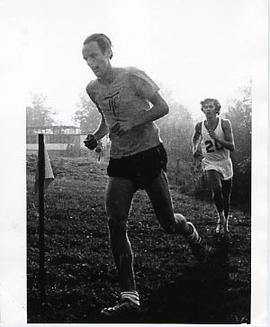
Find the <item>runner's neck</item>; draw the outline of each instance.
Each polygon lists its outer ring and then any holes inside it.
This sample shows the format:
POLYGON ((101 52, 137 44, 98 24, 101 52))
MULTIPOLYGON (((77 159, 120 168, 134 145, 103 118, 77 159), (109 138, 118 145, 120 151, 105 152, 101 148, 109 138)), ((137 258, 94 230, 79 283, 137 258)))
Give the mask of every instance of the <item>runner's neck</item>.
POLYGON ((219 117, 212 117, 214 118, 209 118, 207 119, 205 124, 207 128, 207 129, 214 130, 215 130, 217 126, 219 121, 219 117))
POLYGON ((116 75, 116 73, 115 69, 111 66, 110 65, 106 73, 100 78, 98 80, 101 84, 108 85, 112 83, 115 79, 116 75))

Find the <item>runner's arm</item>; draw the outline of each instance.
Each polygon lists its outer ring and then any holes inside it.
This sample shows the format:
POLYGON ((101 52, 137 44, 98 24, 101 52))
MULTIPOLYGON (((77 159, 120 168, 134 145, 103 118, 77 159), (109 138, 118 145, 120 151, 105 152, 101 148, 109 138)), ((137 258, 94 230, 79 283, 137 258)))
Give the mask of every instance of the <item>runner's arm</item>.
POLYGON ((235 147, 232 129, 230 121, 227 119, 222 119, 222 127, 224 135, 224 140, 218 138, 214 131, 210 131, 209 134, 209 135, 224 147, 229 150, 232 151, 234 151, 235 147))
POLYGON ((94 132, 93 135, 97 141, 103 138, 104 136, 108 134, 108 129, 106 124, 105 121, 103 114, 100 115, 102 116, 98 127, 94 132))
POLYGON ((89 135, 93 135, 96 140, 97 141, 101 139, 107 134, 108 134, 108 128, 105 121, 103 113, 100 108, 94 97, 93 92, 91 92, 91 88, 88 86, 86 89, 86 91, 89 97, 96 106, 96 107, 101 115, 101 119, 98 128, 91 134, 89 135))
POLYGON ((198 147, 200 143, 201 135, 201 122, 200 122, 196 124, 194 133, 192 137, 192 146, 193 156, 195 157, 201 155, 200 151, 198 151, 198 147))
POLYGON ((91 91, 87 87, 86 89, 87 93, 92 101, 94 102, 97 108, 101 115, 101 119, 98 127, 93 133, 89 133, 86 138, 84 142, 86 147, 92 150, 97 147, 98 143, 98 141, 102 139, 108 132, 108 129, 105 121, 104 116, 101 110, 98 105, 98 104, 94 99, 93 95, 91 95, 91 91))
POLYGON ((169 110, 169 108, 166 102, 163 98, 159 93, 160 92, 156 92, 151 99, 149 99, 153 106, 148 110, 138 113, 133 122, 133 127, 136 127, 144 124, 158 119, 168 114, 169 110))
POLYGON ((126 132, 130 130, 135 127, 137 127, 156 120, 164 116, 169 113, 169 108, 166 102, 161 95, 157 92, 155 92, 151 99, 148 100, 154 105, 150 108, 151 109, 139 113, 132 118, 134 119, 127 121, 120 121, 113 125, 110 131, 115 133, 119 136, 123 135, 126 132))

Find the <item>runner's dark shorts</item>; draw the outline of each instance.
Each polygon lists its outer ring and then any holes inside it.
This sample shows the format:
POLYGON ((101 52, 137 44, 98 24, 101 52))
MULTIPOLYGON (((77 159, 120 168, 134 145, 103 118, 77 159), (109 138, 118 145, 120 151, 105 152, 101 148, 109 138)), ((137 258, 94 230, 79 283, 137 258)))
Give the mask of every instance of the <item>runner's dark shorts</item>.
POLYGON ((111 158, 107 170, 108 176, 113 177, 122 177, 130 179, 134 182, 137 187, 143 189, 150 185, 156 177, 160 174, 161 170, 167 171, 167 156, 166 152, 162 143, 157 146, 131 156, 125 157, 119 159, 115 159, 111 158))

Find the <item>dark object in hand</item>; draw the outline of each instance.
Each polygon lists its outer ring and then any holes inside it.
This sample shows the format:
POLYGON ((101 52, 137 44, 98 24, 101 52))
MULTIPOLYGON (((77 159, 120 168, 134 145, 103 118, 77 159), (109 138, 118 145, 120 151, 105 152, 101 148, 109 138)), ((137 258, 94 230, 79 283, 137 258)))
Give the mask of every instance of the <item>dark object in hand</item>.
POLYGON ((97 147, 98 143, 94 135, 90 134, 88 134, 88 135, 84 142, 85 146, 91 150, 93 150, 97 147))
POLYGON ((100 144, 96 147, 95 152, 99 153, 102 152, 102 144, 101 146, 100 144))

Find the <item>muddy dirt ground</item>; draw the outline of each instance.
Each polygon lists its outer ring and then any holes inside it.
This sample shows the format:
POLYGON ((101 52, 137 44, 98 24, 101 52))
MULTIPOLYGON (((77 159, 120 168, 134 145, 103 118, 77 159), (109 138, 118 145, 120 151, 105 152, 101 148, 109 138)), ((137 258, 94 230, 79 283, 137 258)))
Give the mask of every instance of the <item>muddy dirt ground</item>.
MULTIPOLYGON (((56 178, 48 187, 45 197, 45 278, 44 282, 45 292, 44 303, 40 303, 39 262, 39 221, 37 196, 33 191, 36 162, 34 157, 28 157, 27 165, 27 301, 28 323, 87 323, 110 322, 102 320, 98 312, 105 306, 114 305, 119 293, 119 285, 110 250, 104 205, 104 191, 106 183, 106 163, 98 163, 90 158, 51 158, 56 178)), ((231 232, 227 238, 217 237, 214 232, 215 224, 215 215, 212 204, 180 193, 178 186, 170 182, 175 211, 183 214, 196 225, 202 236, 214 249, 213 255, 203 264, 195 259, 183 237, 164 234, 155 217, 150 203, 144 191, 137 192, 134 198, 129 220, 129 235, 135 255, 135 272, 143 310, 139 318, 126 322, 153 323, 248 323, 250 319, 250 253, 251 223, 250 216, 240 210, 232 209, 231 232)))

